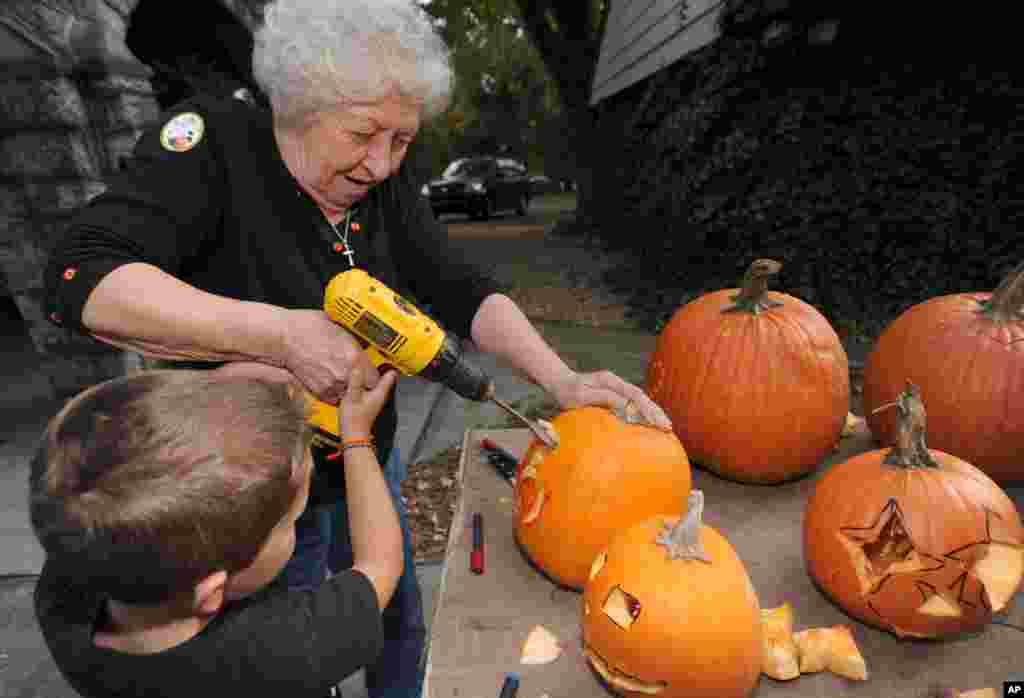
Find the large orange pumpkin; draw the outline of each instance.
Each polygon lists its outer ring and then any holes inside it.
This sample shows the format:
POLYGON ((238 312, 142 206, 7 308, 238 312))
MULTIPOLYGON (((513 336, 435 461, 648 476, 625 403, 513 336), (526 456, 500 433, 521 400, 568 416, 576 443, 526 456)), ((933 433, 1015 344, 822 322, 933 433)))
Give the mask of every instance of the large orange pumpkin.
POLYGON ((782 268, 778 261, 756 260, 747 272, 742 289, 728 289, 703 295, 680 308, 659 335, 649 366, 646 384, 649 394, 668 414, 692 461, 721 475, 744 482, 775 483, 798 477, 814 469, 832 450, 839 439, 849 408, 849 380, 847 356, 840 340, 824 316, 808 304, 792 296, 767 290, 767 280, 782 268))
POLYGON ((896 446, 862 454, 835 466, 818 481, 807 505, 803 529, 804 554, 810 575, 822 591, 855 618, 900 636, 939 637, 979 629, 1009 602, 1024 577, 1024 529, 1014 504, 996 483, 972 465, 950 454, 928 448, 925 441, 926 415, 919 390, 911 384, 898 398, 899 416, 896 446))
POLYGON ((703 493, 693 491, 684 516, 655 516, 618 533, 595 559, 583 594, 582 625, 585 656, 608 686, 629 696, 656 695, 666 698, 741 698, 749 695, 758 682, 762 664, 762 626, 759 602, 745 567, 728 541, 713 528, 702 525, 703 493))
MULTIPOLYGON (((928 408, 928 444, 966 460, 999 482, 1024 480, 1024 263, 1013 270, 993 293, 964 293, 941 296, 911 307, 886 328, 870 354, 865 367, 864 401, 868 412, 895 399, 907 378, 920 386, 922 397, 928 408)), ((883 445, 891 445, 896 439, 896 419, 890 411, 869 416, 870 429, 883 445)))
POLYGON ((517 475, 517 522, 514 534, 530 560, 560 584, 578 590, 583 587, 593 558, 608 542, 615 531, 657 514, 677 512, 691 488, 691 474, 686 452, 675 434, 632 422, 602 407, 585 407, 564 411, 550 422, 559 442, 554 450, 535 438, 519 463, 517 475))

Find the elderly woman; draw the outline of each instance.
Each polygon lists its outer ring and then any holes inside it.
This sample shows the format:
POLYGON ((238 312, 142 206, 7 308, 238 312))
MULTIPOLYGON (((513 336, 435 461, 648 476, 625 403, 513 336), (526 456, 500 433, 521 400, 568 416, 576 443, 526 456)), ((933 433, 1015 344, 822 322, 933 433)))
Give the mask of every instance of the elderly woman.
MULTIPOLYGON (((268 110, 239 99, 200 95, 173 107, 161 126, 139 140, 133 164, 79 214, 54 252, 47 274, 48 302, 52 322, 90 334, 101 341, 160 359, 217 366, 230 362, 254 362, 295 378, 320 399, 337 404, 353 367, 371 365, 354 337, 320 311, 326 284, 335 275, 354 266, 428 304, 446 327, 518 367, 566 408, 590 404, 621 408, 632 401, 651 424, 670 429, 666 415, 637 387, 606 371, 584 374, 571 370, 549 347, 512 300, 498 292, 496 285, 456 255, 402 162, 422 123, 445 109, 452 79, 447 52, 427 17, 412 0, 277 0, 266 7, 265 24, 254 37, 253 74, 272 108, 268 110)), ((390 645, 367 675, 371 695, 419 695, 423 625, 407 531, 404 579, 383 617, 390 645)), ((292 587, 315 586, 326 576, 321 505, 344 497, 324 449, 314 449, 319 472, 310 505, 300 521, 297 555, 285 574, 292 587)), ((380 462, 389 463, 398 414, 392 397, 375 424, 375 441, 380 462)))

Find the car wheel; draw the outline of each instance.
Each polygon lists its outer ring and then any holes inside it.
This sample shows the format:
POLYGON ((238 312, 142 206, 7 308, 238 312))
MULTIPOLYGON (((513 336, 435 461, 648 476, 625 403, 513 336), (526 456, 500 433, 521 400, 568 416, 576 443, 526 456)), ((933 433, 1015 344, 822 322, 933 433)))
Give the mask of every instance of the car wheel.
POLYGON ((482 200, 478 211, 479 219, 482 220, 487 220, 494 214, 494 203, 489 196, 482 200))
POLYGON ((526 216, 528 211, 530 200, 528 195, 524 193, 520 195, 518 203, 517 202, 516 213, 520 216, 526 216))

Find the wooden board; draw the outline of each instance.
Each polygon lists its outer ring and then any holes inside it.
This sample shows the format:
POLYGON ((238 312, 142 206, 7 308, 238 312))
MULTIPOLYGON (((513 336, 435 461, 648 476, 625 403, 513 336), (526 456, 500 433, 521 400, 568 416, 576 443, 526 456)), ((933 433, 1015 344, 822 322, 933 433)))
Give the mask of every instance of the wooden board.
MULTIPOLYGON (((498 695, 506 672, 521 675, 519 698, 606 698, 610 695, 580 653, 580 594, 556 586, 530 564, 513 539, 514 511, 513 490, 480 455, 479 442, 488 437, 520 457, 531 439, 526 429, 470 430, 464 436, 460 474, 462 493, 448 542, 445 567, 432 626, 423 698, 481 698, 498 695), (567 649, 559 659, 549 665, 527 666, 519 664, 522 645, 530 630, 540 623, 561 639, 567 649), (469 570, 472 513, 483 513, 486 548, 486 574, 477 576, 469 570)), ((695 467, 693 485, 706 493, 705 522, 726 535, 747 567, 763 607, 772 608, 788 600, 795 608, 796 628, 849 624, 869 668, 869 681, 856 683, 827 673, 805 675, 786 683, 763 677, 754 695, 758 698, 846 697, 922 698, 937 683, 962 690, 996 686, 1001 691, 1002 681, 1024 678, 1024 632, 996 624, 973 636, 940 642, 904 640, 851 619, 813 587, 803 564, 801 533, 803 506, 816 480, 831 464, 875 447, 866 437, 844 439, 839 450, 815 474, 795 482, 768 487, 728 482, 695 467)), ((1019 592, 1000 620, 1024 627, 1024 594, 1019 592)), ((1020 489, 1009 492, 1021 509, 1024 493, 1020 489)))

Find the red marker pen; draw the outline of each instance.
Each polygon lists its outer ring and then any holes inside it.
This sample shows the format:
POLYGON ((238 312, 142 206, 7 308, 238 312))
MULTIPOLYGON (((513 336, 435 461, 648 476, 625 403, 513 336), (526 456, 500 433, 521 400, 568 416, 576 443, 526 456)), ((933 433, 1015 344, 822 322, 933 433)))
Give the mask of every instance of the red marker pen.
POLYGON ((477 574, 483 574, 485 567, 485 549, 483 535, 483 522, 481 513, 474 513, 473 518, 473 549, 471 555, 471 571, 477 574))

